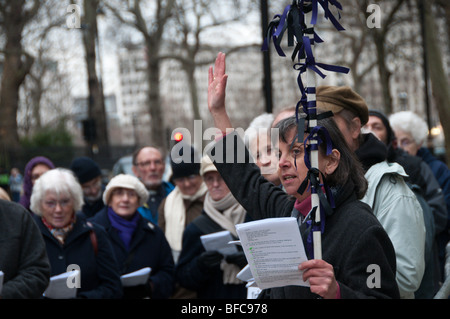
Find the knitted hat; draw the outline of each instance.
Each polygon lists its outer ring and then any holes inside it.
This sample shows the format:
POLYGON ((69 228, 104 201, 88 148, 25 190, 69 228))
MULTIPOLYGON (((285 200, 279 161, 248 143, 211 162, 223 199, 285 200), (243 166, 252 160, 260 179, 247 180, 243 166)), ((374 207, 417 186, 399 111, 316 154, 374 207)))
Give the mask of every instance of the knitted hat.
POLYGON ((88 182, 102 174, 100 169, 98 165, 93 160, 88 157, 78 157, 72 161, 70 168, 75 174, 81 184, 88 182))
POLYGON ((216 167, 215 166, 212 161, 208 155, 205 155, 202 159, 201 164, 200 175, 203 176, 204 176, 205 173, 213 171, 217 171, 216 167))
POLYGON ((135 190, 138 195, 139 199, 139 206, 143 205, 147 202, 149 194, 146 188, 142 182, 136 177, 128 174, 119 174, 112 178, 107 185, 103 194, 103 202, 107 205, 113 190, 116 188, 123 188, 135 190))
POLYGON ((177 155, 172 153, 171 159, 172 177, 173 179, 185 177, 192 175, 199 175, 200 169, 200 159, 198 154, 196 150, 191 146, 184 144, 179 151, 177 155), (191 156, 185 155, 183 157, 184 150, 189 150, 191 156), (185 160, 187 156, 188 160, 185 160))
POLYGON ((317 108, 326 111, 331 111, 336 114, 345 109, 350 111, 360 118, 362 127, 368 122, 368 108, 366 103, 364 99, 358 94, 349 87, 347 86, 337 87, 339 86, 318 86, 316 90, 316 94, 317 108))

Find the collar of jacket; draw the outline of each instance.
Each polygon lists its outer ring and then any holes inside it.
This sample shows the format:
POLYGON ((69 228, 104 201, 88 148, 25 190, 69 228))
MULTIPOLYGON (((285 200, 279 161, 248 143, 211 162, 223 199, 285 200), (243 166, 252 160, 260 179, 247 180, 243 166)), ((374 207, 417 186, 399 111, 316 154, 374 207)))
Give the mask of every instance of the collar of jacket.
MULTIPOLYGON (((125 250, 125 247, 123 243, 112 226, 107 213, 108 206, 106 206, 100 211, 92 218, 89 220, 100 225, 103 227, 113 240, 119 242, 125 250)), ((136 229, 136 234, 132 240, 130 244, 130 251, 138 244, 143 237, 142 235, 148 232, 155 233, 155 225, 143 217, 141 217, 138 222, 136 229)))
POLYGON ((362 134, 362 142, 359 147, 355 152, 355 153, 362 164, 365 171, 366 171, 373 165, 383 161, 387 158, 387 146, 371 133, 366 134, 362 134))
MULTIPOLYGON (((76 212, 76 220, 73 226, 73 229, 69 232, 65 241, 64 246, 68 246, 79 237, 88 232, 92 229, 88 224, 84 216, 81 212, 76 212)), ((42 221, 41 217, 36 215, 35 218, 43 236, 50 238, 54 242, 61 246, 58 240, 51 234, 49 230, 42 221)))

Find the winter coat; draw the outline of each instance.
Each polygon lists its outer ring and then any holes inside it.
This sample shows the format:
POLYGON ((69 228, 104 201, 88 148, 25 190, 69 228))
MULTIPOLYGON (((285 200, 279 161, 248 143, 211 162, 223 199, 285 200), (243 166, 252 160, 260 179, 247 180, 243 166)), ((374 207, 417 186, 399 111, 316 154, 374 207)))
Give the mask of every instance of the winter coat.
MULTIPOLYGON (((450 211, 450 171, 445 163, 435 158, 427 148, 421 147, 418 152, 417 156, 421 157, 430 167, 439 184, 441 187, 444 194, 447 206, 448 211, 450 211)), ((448 216, 450 222, 450 213, 448 216)))
POLYGON ((158 226, 158 209, 163 199, 169 195, 171 191, 175 188, 173 184, 163 181, 159 188, 154 192, 150 192, 149 197, 147 201, 144 205, 138 208, 139 213, 145 218, 154 224, 158 226))
MULTIPOLYGON (((326 217, 324 231, 322 235, 322 258, 334 267, 335 277, 339 285, 341 298, 398 298, 399 294, 397 284, 395 280, 395 252, 391 242, 385 231, 373 214, 369 206, 356 199, 353 182, 348 182, 339 190, 335 197, 336 208, 332 214, 326 217), (381 283, 380 288, 370 288, 367 282, 371 274, 369 266, 374 265, 379 265, 381 283)), ((273 217, 290 217, 293 209, 295 200, 281 189, 269 182, 262 176, 258 167, 248 162, 242 163, 242 156, 237 159, 238 151, 245 151, 244 159, 249 159, 248 151, 245 147, 241 138, 234 132, 226 136, 213 147, 209 153, 216 167, 235 197, 250 214, 253 219, 257 219, 273 217), (214 155, 222 153, 223 157, 215 161, 214 155), (235 149, 228 150, 230 143, 235 149), (235 143, 231 143, 230 139, 235 139, 235 143), (228 154, 231 150, 235 154, 228 154)), ((272 298, 317 298, 308 287, 287 286, 273 289, 263 295, 272 298)))
POLYGON ((68 266, 74 264, 79 266, 80 270, 81 285, 77 292, 77 298, 102 299, 120 298, 122 295, 122 288, 117 261, 114 257, 113 249, 104 228, 88 222, 80 211, 76 216, 76 221, 73 228, 68 235, 63 245, 52 235, 39 216, 35 216, 36 221, 44 239, 51 266, 51 276, 58 275, 67 271, 68 266), (96 245, 90 234, 92 230, 95 233, 96 245))
POLYGON ((4 273, 3 284, 3 288, 0 294, 0 298, 4 299, 15 298, 40 298, 45 290, 49 282, 50 272, 50 265, 42 236, 31 215, 22 205, 4 200, 0 200, 0 270, 4 273))
POLYGON ((440 186, 444 195, 447 207, 447 216, 446 226, 444 230, 437 236, 439 257, 440 261, 440 266, 441 280, 444 281, 445 279, 446 245, 450 240, 450 171, 445 163, 435 158, 427 148, 421 147, 418 152, 417 156, 422 158, 430 167, 440 186))
POLYGON ((174 283, 174 263, 169 245, 161 229, 144 218, 140 218, 137 227, 130 244, 130 249, 128 252, 117 232, 111 225, 107 212, 107 206, 89 220, 104 227, 112 244, 116 258, 119 264, 121 275, 125 274, 147 267, 151 268, 149 283, 147 285, 128 288, 124 288, 124 298, 139 298, 150 297, 154 299, 160 299, 169 298, 173 291, 174 283), (153 288, 150 288, 150 282, 153 288))
POLYGON ((363 142, 356 153, 366 170, 365 176, 368 182, 368 190, 362 201, 372 207, 373 212, 388 234, 395 249, 397 264, 397 272, 396 276, 400 292, 401 298, 414 298, 414 293, 419 287, 425 270, 425 228, 423 212, 419 202, 404 180, 407 176, 402 166, 396 163, 387 163, 386 159, 387 147, 372 134, 365 134, 363 142))
POLYGON ((442 232, 446 228, 447 222, 447 207, 444 194, 440 186, 429 165, 417 156, 412 156, 400 148, 394 149, 389 146, 388 162, 398 162, 403 168, 408 176, 407 180, 410 184, 414 184, 420 187, 420 192, 432 211, 435 227, 435 233, 438 234, 442 232))
POLYGON ((247 294, 245 283, 239 284, 223 284, 223 272, 218 264, 212 269, 204 269, 198 262, 198 258, 205 250, 201 241, 200 236, 225 230, 215 222, 204 212, 187 226, 183 234, 183 247, 176 268, 176 278, 181 286, 197 292, 198 299, 245 299, 247 294))

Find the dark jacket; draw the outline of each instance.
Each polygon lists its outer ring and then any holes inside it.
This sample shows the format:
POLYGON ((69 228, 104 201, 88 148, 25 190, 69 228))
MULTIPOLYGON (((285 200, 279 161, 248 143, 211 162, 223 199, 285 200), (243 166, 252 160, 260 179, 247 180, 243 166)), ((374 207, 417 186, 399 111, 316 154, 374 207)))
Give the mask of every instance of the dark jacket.
POLYGON ((198 258, 205 250, 201 241, 200 236, 225 230, 215 222, 204 212, 187 226, 183 234, 183 243, 182 250, 176 268, 176 278, 180 285, 191 290, 196 291, 199 299, 245 299, 247 294, 245 283, 239 284, 223 284, 223 272, 218 265, 211 269, 204 268, 198 261, 198 258))
POLYGON ((174 189, 174 185, 168 182, 163 181, 159 188, 154 192, 150 193, 147 202, 142 206, 138 208, 139 213, 145 218, 152 222, 154 224, 158 225, 158 209, 163 199, 168 196, 173 189, 174 189))
POLYGON ((117 262, 114 256, 112 246, 104 229, 98 225, 92 224, 88 224, 83 214, 80 211, 76 216, 76 221, 74 227, 67 237, 64 245, 61 245, 44 224, 39 216, 35 216, 36 221, 45 241, 48 255, 50 260, 52 276, 58 275, 67 271, 67 267, 72 264, 78 265, 81 273, 81 286, 77 292, 77 297, 84 298, 101 299, 120 298, 122 295, 122 289, 117 262), (90 232, 95 231, 95 237, 97 241, 97 245, 92 242, 90 232), (95 251, 95 245, 97 248, 97 254, 95 251))
MULTIPOLYGON (((87 219, 88 219, 94 216, 94 215, 105 207, 102 196, 100 196, 97 200, 93 202, 88 202, 85 197, 84 199, 84 203, 82 207, 82 211, 85 215, 87 219)), ((102 195, 106 186, 102 185, 102 195)))
MULTIPOLYGON (((340 288, 341 298, 399 298, 398 286, 395 280, 396 260, 394 248, 387 234, 367 204, 363 203, 356 198, 353 184, 349 182, 339 189, 335 197, 336 208, 331 215, 326 217, 325 224, 325 229, 322 235, 322 256, 325 261, 334 266, 335 276, 340 288), (372 273, 369 266, 374 264, 379 266, 381 283, 380 288, 369 288, 367 283, 372 273)), ((238 151, 246 150, 244 158, 248 158, 248 151, 236 133, 227 135, 211 149, 210 153, 219 158, 212 157, 216 167, 235 197, 247 211, 251 213, 253 219, 257 219, 273 217, 290 217, 293 209, 294 199, 265 179, 256 165, 248 162, 242 163, 242 157, 237 161, 238 151), (234 149, 228 149, 230 144, 229 138, 235 139, 234 149), (215 154, 223 153, 223 159, 215 154), (233 151, 234 155, 228 153, 233 151)), ((311 293, 308 287, 287 286, 279 288, 272 288, 265 296, 276 299, 283 298, 316 298, 317 296, 311 293)))
MULTIPOLYGON (((421 157, 430 167, 440 186, 444 194, 448 210, 450 211, 450 171, 445 163, 439 160, 435 157, 432 154, 427 148, 421 147, 418 152, 417 156, 421 157)), ((450 215, 449 213, 448 218, 450 222, 450 215)))
POLYGON ((147 267, 151 267, 150 281, 145 287, 138 286, 124 289, 124 298, 141 298, 149 296, 154 299, 158 299, 169 298, 173 291, 174 287, 174 264, 170 247, 161 229, 157 226, 145 219, 141 217, 138 223, 137 229, 134 234, 130 244, 130 250, 127 251, 117 232, 111 225, 107 212, 107 207, 96 214, 90 221, 99 224, 105 228, 114 249, 114 253, 120 266, 120 275, 125 274, 147 267), (152 289, 149 287, 151 281, 152 289))
POLYGON ((40 298, 45 290, 49 282, 50 272, 50 265, 45 248, 44 242, 38 228, 34 222, 32 216, 22 205, 4 200, 0 200, 0 270, 4 273, 3 284, 3 288, 0 294, 1 299, 16 298, 40 298))

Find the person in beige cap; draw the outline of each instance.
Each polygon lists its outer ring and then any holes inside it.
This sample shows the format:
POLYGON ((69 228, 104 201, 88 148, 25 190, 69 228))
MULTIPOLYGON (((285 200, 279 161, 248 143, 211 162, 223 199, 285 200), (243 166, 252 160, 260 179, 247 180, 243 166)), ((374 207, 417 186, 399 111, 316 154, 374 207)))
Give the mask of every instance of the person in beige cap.
POLYGON ((375 215, 386 230, 394 246, 396 252, 397 272, 396 278, 399 288, 401 298, 414 298, 414 293, 419 287, 423 277, 425 266, 425 229, 423 213, 421 206, 413 192, 408 187, 404 180, 407 176, 402 166, 396 163, 390 163, 386 160, 387 156, 387 147, 371 133, 361 134, 361 128, 368 122, 369 112, 366 102, 363 98, 348 86, 341 87, 333 86, 319 86, 316 90, 316 99, 318 111, 332 111, 337 124, 348 144, 363 165, 365 172, 365 176, 369 184, 367 192, 362 201, 371 206, 375 215))
POLYGON ((245 283, 236 278, 237 273, 248 263, 242 251, 226 256, 217 251, 205 251, 200 239, 201 235, 227 230, 237 239, 235 225, 247 221, 247 213, 234 197, 208 156, 204 156, 202 159, 200 172, 208 189, 205 199, 203 213, 188 225, 184 231, 182 249, 176 269, 176 280, 184 287, 196 291, 198 299, 246 299, 245 283))
POLYGON ((138 213, 138 208, 146 202, 148 197, 148 192, 145 186, 137 177, 126 174, 119 174, 112 178, 106 187, 102 197, 106 207, 89 220, 104 227, 108 235, 121 271, 121 276, 147 267, 151 268, 150 276, 144 284, 123 288, 123 295, 125 299, 150 297, 156 299, 168 299, 173 291, 173 274, 174 264, 169 245, 161 229, 138 213))

